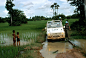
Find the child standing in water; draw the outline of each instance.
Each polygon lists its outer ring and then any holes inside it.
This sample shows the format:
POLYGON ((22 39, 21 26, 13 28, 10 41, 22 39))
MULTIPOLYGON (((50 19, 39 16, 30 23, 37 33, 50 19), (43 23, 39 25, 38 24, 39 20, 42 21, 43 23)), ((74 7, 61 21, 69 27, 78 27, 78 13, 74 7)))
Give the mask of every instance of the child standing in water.
POLYGON ((17 47, 19 42, 19 47, 20 45, 20 41, 19 32, 17 32, 17 47))
POLYGON ((16 46, 16 39, 15 30, 13 30, 13 35, 12 33, 13 39, 13 45, 16 46))

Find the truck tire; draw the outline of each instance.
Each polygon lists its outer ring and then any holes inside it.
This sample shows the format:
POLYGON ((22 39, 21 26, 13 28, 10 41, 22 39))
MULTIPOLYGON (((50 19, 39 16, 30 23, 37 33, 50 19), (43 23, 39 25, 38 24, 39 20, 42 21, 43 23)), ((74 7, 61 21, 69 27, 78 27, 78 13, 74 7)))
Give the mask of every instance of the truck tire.
POLYGON ((62 38, 62 41, 65 41, 65 38, 62 38))

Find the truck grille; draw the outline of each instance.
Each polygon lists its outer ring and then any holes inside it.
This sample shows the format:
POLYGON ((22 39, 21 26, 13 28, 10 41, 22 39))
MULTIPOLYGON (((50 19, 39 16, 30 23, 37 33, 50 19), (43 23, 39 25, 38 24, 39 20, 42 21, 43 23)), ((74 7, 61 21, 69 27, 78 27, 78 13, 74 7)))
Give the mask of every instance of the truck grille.
POLYGON ((52 36, 55 37, 61 37, 59 36, 52 36))

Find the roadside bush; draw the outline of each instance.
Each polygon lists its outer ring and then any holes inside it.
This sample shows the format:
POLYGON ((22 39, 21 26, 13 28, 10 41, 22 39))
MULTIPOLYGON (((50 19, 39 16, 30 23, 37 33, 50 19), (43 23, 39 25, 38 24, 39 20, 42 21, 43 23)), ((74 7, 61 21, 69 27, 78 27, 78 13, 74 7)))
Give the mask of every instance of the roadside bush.
MULTIPOLYGON (((71 24, 71 28, 74 30, 78 31, 76 35, 81 35, 86 36, 86 25, 85 27, 86 23, 85 24, 86 21, 84 21, 80 19, 78 20, 80 21, 75 21, 75 22, 71 24)), ((73 34, 72 33, 72 35, 73 35, 73 34)))

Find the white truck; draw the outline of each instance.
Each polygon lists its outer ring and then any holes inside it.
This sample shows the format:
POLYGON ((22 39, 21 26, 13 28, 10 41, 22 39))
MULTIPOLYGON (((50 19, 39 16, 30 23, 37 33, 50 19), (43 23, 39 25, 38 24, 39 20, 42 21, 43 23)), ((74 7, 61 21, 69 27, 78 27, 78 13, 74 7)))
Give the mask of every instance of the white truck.
POLYGON ((51 21, 47 21, 47 24, 45 28, 46 30, 47 35, 47 39, 60 39, 65 40, 65 32, 63 28, 62 22, 59 20, 53 20, 51 21))

